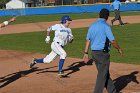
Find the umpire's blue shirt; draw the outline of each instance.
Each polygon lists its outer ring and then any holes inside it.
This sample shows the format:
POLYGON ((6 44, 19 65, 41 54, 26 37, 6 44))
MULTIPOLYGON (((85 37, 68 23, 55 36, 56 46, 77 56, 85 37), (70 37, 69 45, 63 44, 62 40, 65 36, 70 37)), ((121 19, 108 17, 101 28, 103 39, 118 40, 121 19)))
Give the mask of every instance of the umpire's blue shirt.
POLYGON ((91 50, 103 50, 105 45, 106 39, 107 37, 109 40, 110 41, 114 40, 114 37, 112 32, 111 29, 110 25, 107 24, 105 20, 106 19, 100 18, 92 24, 91 25, 88 30, 88 31, 87 35, 86 40, 90 40, 91 50))
POLYGON ((119 10, 121 5, 120 1, 116 0, 111 4, 113 7, 113 8, 118 10, 118 8, 119 10))

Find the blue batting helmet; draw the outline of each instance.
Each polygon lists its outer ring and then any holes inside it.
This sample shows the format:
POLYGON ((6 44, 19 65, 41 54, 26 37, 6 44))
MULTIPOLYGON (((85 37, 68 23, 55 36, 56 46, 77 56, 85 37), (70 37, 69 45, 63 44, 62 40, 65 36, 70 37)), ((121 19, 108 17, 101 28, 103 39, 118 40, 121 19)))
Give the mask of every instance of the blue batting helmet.
POLYGON ((72 21, 72 20, 69 16, 66 15, 61 18, 61 23, 66 23, 67 19, 68 21, 72 21))

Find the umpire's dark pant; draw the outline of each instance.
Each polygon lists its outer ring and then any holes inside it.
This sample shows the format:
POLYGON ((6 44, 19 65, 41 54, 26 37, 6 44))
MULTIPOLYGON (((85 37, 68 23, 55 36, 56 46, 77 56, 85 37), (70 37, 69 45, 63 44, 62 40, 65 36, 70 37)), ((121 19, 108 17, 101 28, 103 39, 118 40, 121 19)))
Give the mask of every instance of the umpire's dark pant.
POLYGON ((94 62, 95 60, 96 67, 98 71, 96 82, 95 88, 93 93, 103 93, 104 86, 107 90, 108 92, 109 93, 116 93, 116 89, 114 85, 112 80, 111 80, 109 71, 110 61, 110 54, 109 53, 105 53, 102 51, 92 51, 92 55, 94 62))
POLYGON ((120 25, 124 24, 123 23, 121 19, 120 12, 120 11, 116 9, 114 10, 115 16, 115 18, 111 21, 113 22, 117 20, 119 20, 120 25))

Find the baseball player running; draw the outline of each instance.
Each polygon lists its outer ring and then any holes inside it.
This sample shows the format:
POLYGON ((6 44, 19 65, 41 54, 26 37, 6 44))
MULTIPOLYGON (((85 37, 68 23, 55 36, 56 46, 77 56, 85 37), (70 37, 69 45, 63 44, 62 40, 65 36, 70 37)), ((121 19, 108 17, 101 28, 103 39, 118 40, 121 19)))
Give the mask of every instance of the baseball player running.
POLYGON ((50 26, 47 30, 47 36, 45 40, 47 44, 48 42, 49 44, 50 38, 50 33, 53 31, 55 31, 55 35, 52 43, 51 44, 51 48, 52 50, 45 58, 39 59, 34 58, 31 64, 30 63, 30 68, 31 68, 37 63, 51 63, 59 54, 60 58, 59 62, 58 75, 62 76, 67 74, 65 73, 64 73, 62 69, 63 67, 64 62, 67 55, 64 49, 63 49, 65 45, 69 42, 70 43, 72 43, 73 39, 73 37, 72 32, 70 28, 68 28, 72 20, 71 19, 69 16, 65 15, 66 16, 63 16, 61 20, 61 24, 56 24, 52 26, 50 26))
POLYGON ((7 21, 2 22, 4 23, 0 23, 0 28, 7 26, 8 24, 16 20, 16 17, 14 17, 10 19, 7 21))
POLYGON ((121 26, 125 25, 124 24, 121 19, 120 13, 120 9, 121 3, 119 0, 114 0, 114 2, 109 6, 114 8, 115 18, 111 20, 111 25, 113 25, 113 24, 117 19, 119 21, 120 25, 121 26))

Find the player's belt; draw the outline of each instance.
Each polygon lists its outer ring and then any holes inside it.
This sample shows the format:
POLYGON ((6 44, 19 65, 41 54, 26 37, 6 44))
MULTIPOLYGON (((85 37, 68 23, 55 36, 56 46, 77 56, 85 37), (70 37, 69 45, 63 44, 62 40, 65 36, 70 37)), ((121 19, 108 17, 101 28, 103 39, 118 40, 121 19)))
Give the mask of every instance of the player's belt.
POLYGON ((55 42, 58 43, 62 48, 65 47, 61 45, 60 42, 55 42))
POLYGON ((59 44, 60 44, 60 42, 56 42, 59 44))

